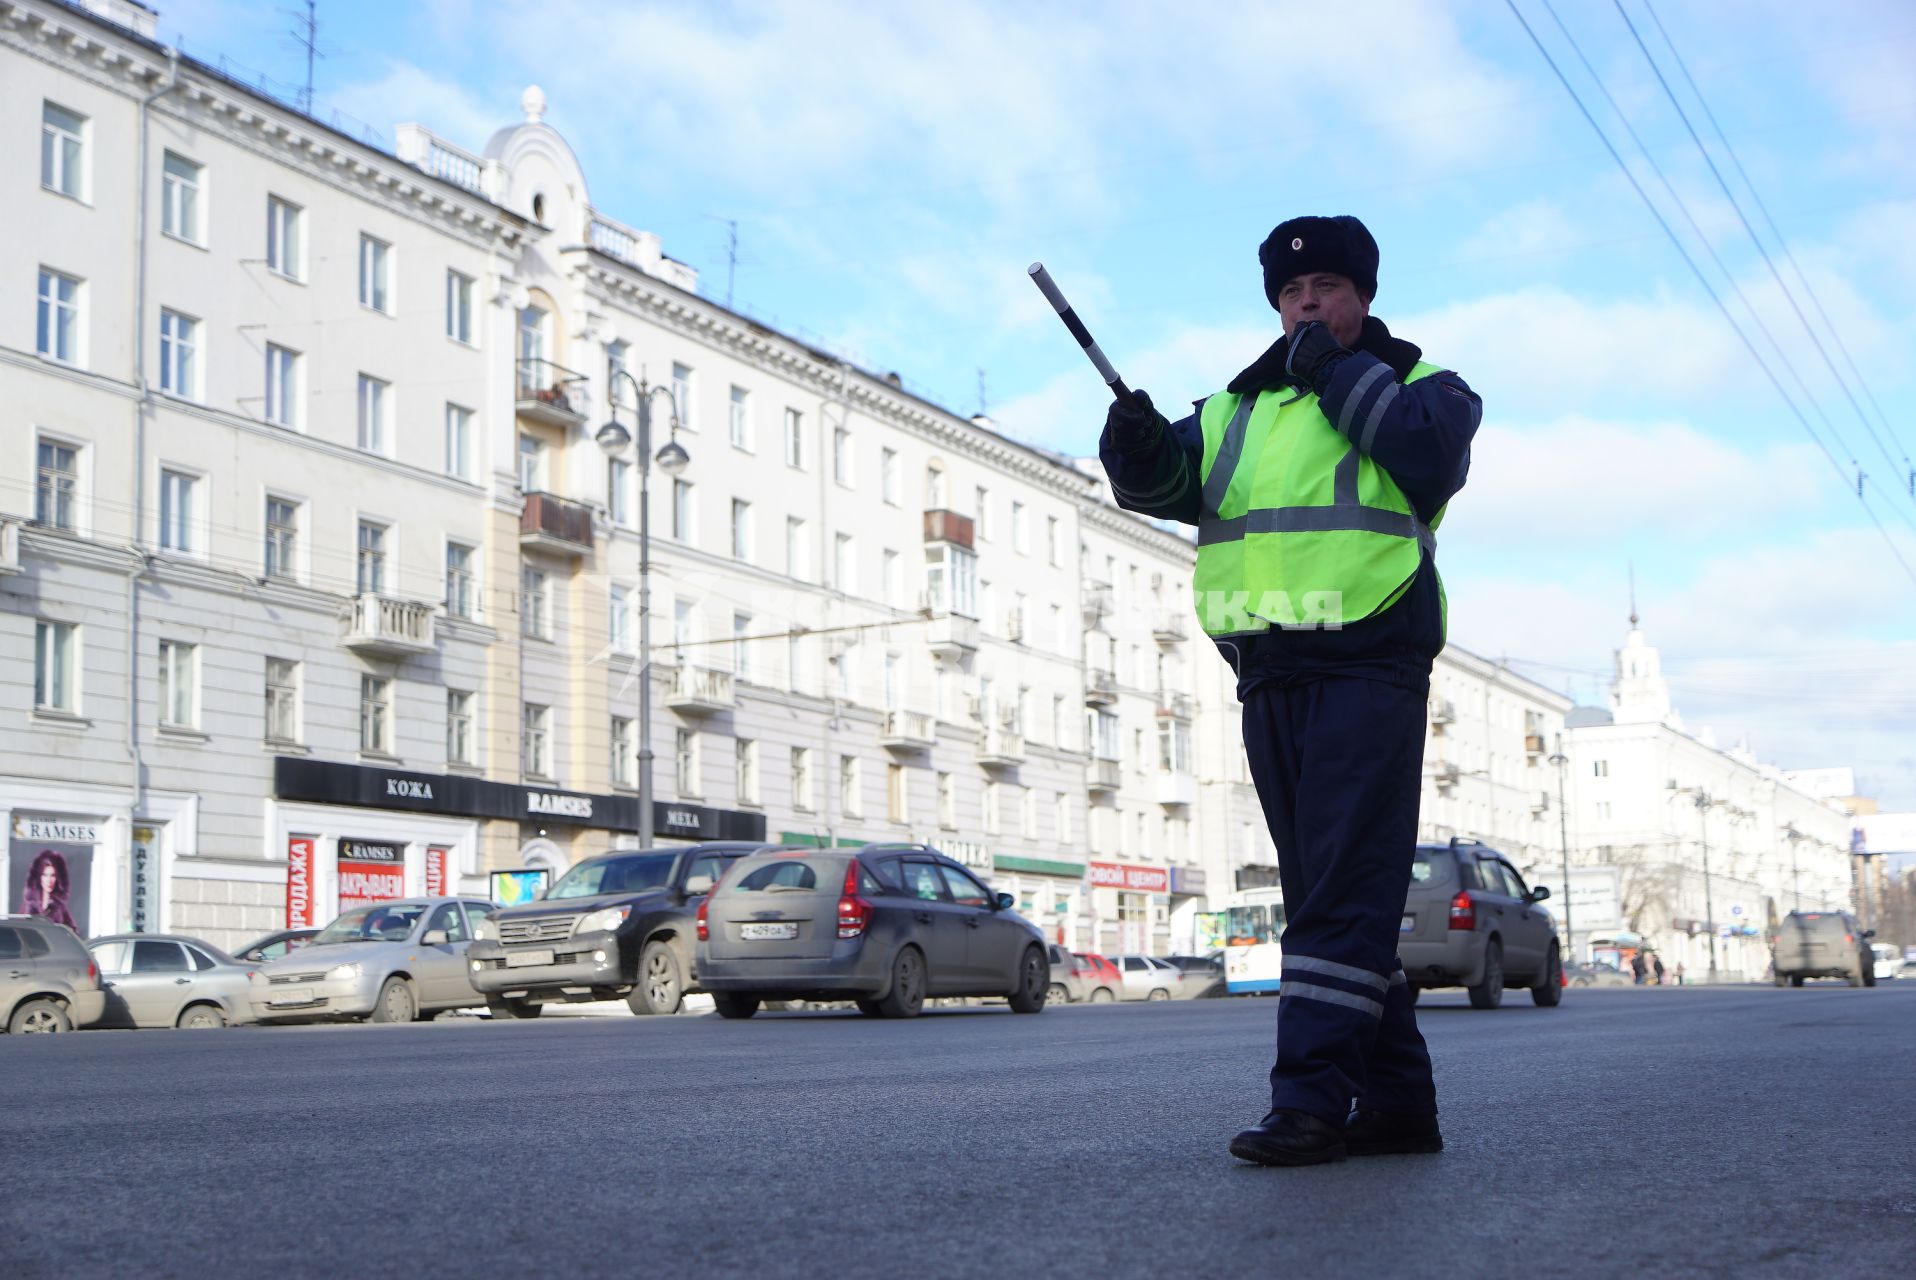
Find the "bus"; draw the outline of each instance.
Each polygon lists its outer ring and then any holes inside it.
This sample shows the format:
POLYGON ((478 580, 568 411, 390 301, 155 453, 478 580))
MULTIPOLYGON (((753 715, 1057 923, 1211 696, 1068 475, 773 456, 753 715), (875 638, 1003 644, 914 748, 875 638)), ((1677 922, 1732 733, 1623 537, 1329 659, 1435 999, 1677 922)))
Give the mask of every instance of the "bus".
POLYGON ((1281 973, 1281 937, 1286 920, 1281 887, 1273 886, 1236 891, 1229 897, 1222 925, 1227 994, 1269 994, 1278 991, 1281 973))

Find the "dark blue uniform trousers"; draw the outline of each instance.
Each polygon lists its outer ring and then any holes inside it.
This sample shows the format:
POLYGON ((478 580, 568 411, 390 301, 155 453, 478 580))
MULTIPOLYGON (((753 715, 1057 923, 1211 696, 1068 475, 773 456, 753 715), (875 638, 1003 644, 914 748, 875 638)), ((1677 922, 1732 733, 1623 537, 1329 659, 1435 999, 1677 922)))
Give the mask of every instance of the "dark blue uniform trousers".
POLYGON ((1321 676, 1253 687, 1243 703, 1243 726, 1249 765, 1278 853, 1285 914, 1275 1067, 1271 1072, 1272 1108, 1303 1111, 1341 1125, 1353 1106, 1400 1114, 1435 1115, 1436 1106, 1431 1064, 1396 951, 1416 839, 1427 698, 1416 691, 1361 677, 1321 676))

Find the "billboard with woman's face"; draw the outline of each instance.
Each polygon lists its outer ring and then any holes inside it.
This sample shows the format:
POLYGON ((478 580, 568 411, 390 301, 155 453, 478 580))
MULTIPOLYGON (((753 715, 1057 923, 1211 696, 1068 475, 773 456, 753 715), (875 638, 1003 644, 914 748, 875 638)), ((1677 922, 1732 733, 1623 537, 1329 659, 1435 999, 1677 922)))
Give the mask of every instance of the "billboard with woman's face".
POLYGON ((12 912, 40 916, 72 928, 83 937, 88 934, 93 846, 85 844, 23 841, 16 837, 10 846, 9 903, 12 912))

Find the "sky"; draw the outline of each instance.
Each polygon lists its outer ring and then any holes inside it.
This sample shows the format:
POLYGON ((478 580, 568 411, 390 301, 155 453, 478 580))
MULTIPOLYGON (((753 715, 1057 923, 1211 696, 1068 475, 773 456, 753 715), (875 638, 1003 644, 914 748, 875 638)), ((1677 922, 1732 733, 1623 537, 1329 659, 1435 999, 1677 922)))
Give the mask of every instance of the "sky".
MULTIPOLYGON (((1687 725, 1788 769, 1848 765, 1887 810, 1916 810, 1916 361, 1916 6, 1901 0, 1514 0, 1323 3, 941 3, 320 0, 316 110, 389 139, 410 120, 474 151, 519 113, 524 87, 542 86, 550 122, 579 154, 596 208, 662 237, 666 253, 699 269, 704 294, 881 372, 959 413, 987 412, 1006 434, 1070 455, 1093 453, 1109 396, 1025 275, 1042 259, 1127 380, 1169 408, 1218 390, 1278 335, 1255 257, 1274 224, 1298 213, 1356 213, 1383 247, 1374 315, 1471 383, 1486 405, 1468 486, 1451 504, 1439 541, 1454 641, 1585 703, 1602 703, 1634 600, 1687 725), (1516 16, 1521 14, 1624 160, 1621 168, 1516 16), (1688 265, 1624 170, 1626 166, 1697 266, 1688 265)), ((306 73, 287 4, 159 0, 161 37, 248 75, 296 85, 306 73)))

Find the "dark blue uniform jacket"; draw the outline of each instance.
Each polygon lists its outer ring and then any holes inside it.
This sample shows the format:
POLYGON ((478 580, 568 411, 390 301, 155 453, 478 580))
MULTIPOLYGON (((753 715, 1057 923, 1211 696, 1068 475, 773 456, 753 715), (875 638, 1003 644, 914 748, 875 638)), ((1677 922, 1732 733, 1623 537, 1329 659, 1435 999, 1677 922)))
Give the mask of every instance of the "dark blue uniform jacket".
MULTIPOLYGON (((1445 641, 1439 587, 1433 558, 1426 552, 1410 589, 1385 611, 1337 629, 1278 630, 1216 642, 1239 677, 1239 697, 1268 680, 1289 683, 1322 675, 1355 675, 1425 691, 1432 662, 1445 641)), ((1470 445, 1481 418, 1480 398, 1454 373, 1445 371, 1404 386, 1387 407, 1373 437, 1369 456, 1393 477, 1426 523, 1463 487, 1468 470, 1470 445)), ((1100 456, 1119 506, 1150 517, 1196 524, 1200 517, 1203 440, 1197 411, 1130 451, 1118 450, 1108 428, 1100 442, 1100 456)), ((1422 356, 1418 347, 1392 336, 1381 320, 1367 318, 1353 355, 1337 365, 1319 405, 1334 424, 1360 380, 1381 361, 1402 381, 1422 356)), ((1239 394, 1294 385, 1282 369, 1288 342, 1283 337, 1226 388, 1239 394)), ((1368 387, 1351 420, 1363 423, 1386 384, 1381 378, 1368 387)))

